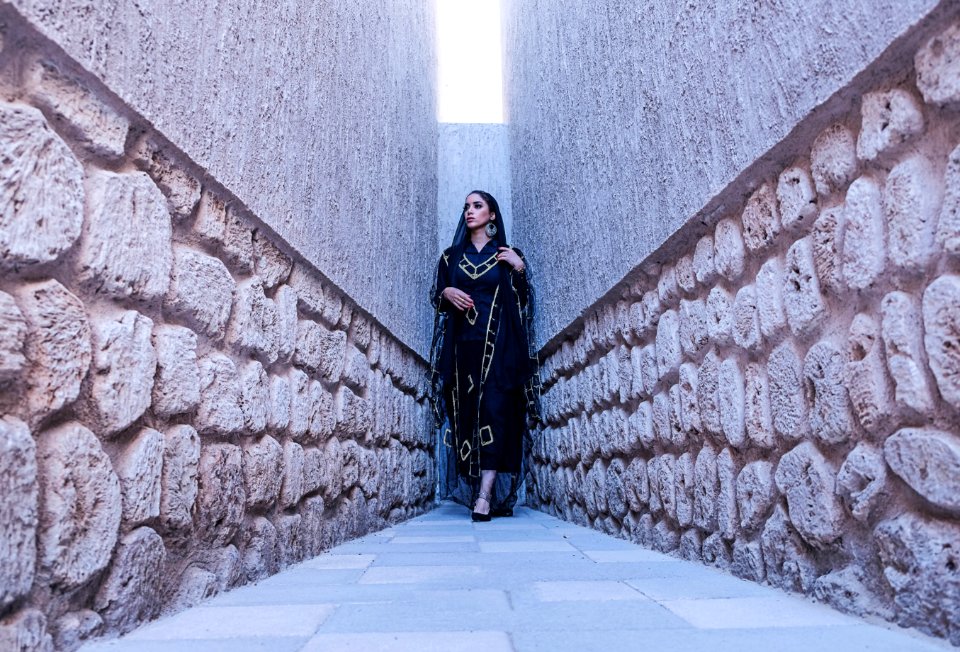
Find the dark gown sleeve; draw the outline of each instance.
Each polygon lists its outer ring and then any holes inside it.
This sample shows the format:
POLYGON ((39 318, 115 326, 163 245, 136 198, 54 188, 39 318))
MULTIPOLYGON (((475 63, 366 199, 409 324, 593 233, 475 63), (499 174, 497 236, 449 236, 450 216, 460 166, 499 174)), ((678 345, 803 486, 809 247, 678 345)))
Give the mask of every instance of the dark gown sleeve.
MULTIPOLYGON (((517 294, 521 310, 525 310, 527 305, 529 288, 525 271, 521 272, 511 269, 510 274, 511 283, 513 288, 517 294)), ((515 247, 514 249, 526 265, 526 260, 521 250, 515 247)))

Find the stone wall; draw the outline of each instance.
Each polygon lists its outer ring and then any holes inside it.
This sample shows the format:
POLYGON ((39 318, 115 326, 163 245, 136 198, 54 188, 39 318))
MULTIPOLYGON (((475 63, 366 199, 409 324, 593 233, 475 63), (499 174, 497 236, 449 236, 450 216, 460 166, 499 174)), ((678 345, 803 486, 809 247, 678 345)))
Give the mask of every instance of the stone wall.
POLYGON ((769 158, 788 162, 759 179, 746 197, 736 187, 722 197, 726 210, 701 238, 697 222, 684 227, 672 261, 648 265, 624 295, 593 305, 581 326, 547 356, 544 367, 546 424, 533 455, 530 494, 543 510, 679 556, 728 570, 741 577, 807 594, 842 610, 889 619, 960 644, 960 235, 960 22, 941 22, 927 29, 909 55, 883 60, 848 93, 849 106, 805 140, 788 142, 769 158))
POLYGON ((14 0, 0 4, 0 23, 23 16, 37 31, 60 47, 206 171, 231 190, 260 219, 409 346, 425 354, 433 314, 427 302, 409 303, 403 296, 428 296, 433 270, 421 243, 436 242, 437 140, 433 3, 386 0, 263 3, 256 0, 152 0, 143 3, 126 0, 14 0))
POLYGON ((181 609, 234 586, 251 582, 345 540, 426 510, 433 495, 432 430, 425 402, 424 363, 388 330, 266 228, 250 208, 75 63, 8 15, 0 29, 0 417, 0 650, 73 649, 86 638, 122 633, 161 613, 181 609))
POLYGON ((511 130, 513 206, 518 228, 515 239, 528 255, 538 283, 537 334, 543 343, 581 317, 584 311, 665 244, 693 218, 711 224, 735 207, 718 195, 732 183, 751 184, 756 179, 741 176, 779 142, 799 128, 809 114, 842 89, 925 16, 932 17, 937 6, 955 12, 956 3, 943 0, 779 0, 775 2, 673 1, 655 3, 617 0, 573 4, 544 0, 505 1, 506 103, 511 130))

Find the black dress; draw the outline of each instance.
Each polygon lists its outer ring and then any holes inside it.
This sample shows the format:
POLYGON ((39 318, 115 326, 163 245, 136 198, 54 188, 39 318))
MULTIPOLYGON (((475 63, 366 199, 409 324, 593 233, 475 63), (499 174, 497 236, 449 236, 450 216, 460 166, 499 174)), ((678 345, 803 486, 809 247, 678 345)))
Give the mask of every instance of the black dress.
MULTIPOLYGON (((528 414, 535 413, 537 388, 535 359, 531 360, 527 328, 529 317, 529 289, 526 275, 497 260, 499 241, 491 240, 479 251, 468 242, 456 261, 456 247, 446 250, 438 263, 436 284, 433 300, 437 308, 432 369, 436 416, 459 484, 464 482, 471 488, 469 501, 473 500, 481 470, 499 471, 494 507, 512 507, 523 465, 523 444, 528 414), (472 297, 474 307, 465 312, 454 307, 442 297, 443 290, 450 285, 462 290, 472 297)), ((467 503, 466 492, 457 493, 453 482, 448 482, 447 493, 467 503)))

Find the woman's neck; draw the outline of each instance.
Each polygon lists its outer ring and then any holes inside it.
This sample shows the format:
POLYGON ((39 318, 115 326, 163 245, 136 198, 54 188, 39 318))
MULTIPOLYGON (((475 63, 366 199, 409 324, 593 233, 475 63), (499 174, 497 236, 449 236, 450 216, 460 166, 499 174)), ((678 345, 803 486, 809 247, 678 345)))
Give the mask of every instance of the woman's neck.
POLYGON ((470 238, 471 242, 477 251, 481 250, 491 239, 486 233, 484 228, 478 228, 478 229, 470 231, 470 238))

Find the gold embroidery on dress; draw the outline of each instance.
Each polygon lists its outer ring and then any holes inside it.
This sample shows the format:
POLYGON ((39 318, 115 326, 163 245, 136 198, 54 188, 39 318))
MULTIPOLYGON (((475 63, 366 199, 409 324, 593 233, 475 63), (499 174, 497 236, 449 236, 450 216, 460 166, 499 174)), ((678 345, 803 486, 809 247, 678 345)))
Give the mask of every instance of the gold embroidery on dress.
POLYGON ((479 314, 475 307, 471 306, 465 313, 465 317, 470 325, 475 325, 479 314))
POLYGON ((472 448, 469 441, 465 439, 462 444, 460 448, 460 455, 462 461, 466 461, 470 455, 472 448))
POLYGON ((444 430, 443 441, 444 445, 452 449, 453 445, 451 438, 453 432, 449 427, 444 430))
POLYGON ((475 280, 494 268, 498 262, 497 258, 497 254, 493 254, 490 258, 477 265, 468 260, 466 256, 462 258, 459 264, 460 269, 472 279, 475 280))
POLYGON ((480 442, 482 446, 486 446, 493 443, 494 439, 491 426, 487 425, 479 429, 480 442))
POLYGON ((472 376, 472 374, 468 374, 467 378, 469 383, 469 388, 468 386, 467 392, 468 394, 472 392, 473 391, 475 387, 474 382, 472 376))

